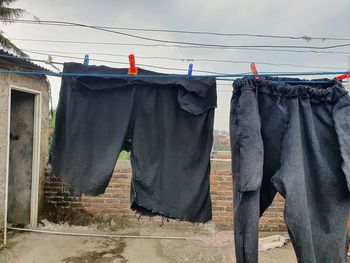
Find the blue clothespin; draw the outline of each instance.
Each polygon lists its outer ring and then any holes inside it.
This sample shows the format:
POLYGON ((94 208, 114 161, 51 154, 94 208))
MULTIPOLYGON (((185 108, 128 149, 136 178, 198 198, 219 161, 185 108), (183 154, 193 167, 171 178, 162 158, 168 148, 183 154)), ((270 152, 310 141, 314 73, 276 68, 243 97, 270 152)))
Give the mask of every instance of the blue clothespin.
POLYGON ((191 64, 190 62, 188 69, 188 76, 192 76, 193 66, 192 62, 191 64))
POLYGON ((89 56, 87 53, 84 58, 84 62, 83 63, 84 65, 88 65, 89 63, 89 56))

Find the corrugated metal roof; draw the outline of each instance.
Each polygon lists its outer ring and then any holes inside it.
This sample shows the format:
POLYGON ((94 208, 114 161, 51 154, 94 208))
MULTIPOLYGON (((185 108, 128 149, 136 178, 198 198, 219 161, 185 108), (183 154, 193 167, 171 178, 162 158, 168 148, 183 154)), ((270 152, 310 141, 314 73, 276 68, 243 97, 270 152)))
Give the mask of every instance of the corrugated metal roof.
POLYGON ((26 60, 20 57, 16 56, 1 49, 0 50, 0 68, 11 69, 23 70, 44 71, 52 71, 48 69, 33 63, 29 60, 26 60))

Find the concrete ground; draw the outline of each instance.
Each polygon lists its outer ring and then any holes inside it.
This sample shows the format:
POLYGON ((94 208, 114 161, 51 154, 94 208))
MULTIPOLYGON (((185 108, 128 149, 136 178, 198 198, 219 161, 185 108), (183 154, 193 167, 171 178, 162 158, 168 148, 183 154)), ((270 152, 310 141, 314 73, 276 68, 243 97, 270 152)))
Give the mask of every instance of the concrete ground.
MULTIPOLYGON (((220 263, 235 263, 233 251, 232 232, 228 231, 217 231, 213 234, 204 234, 197 231, 192 231, 177 229, 147 230, 139 230, 127 233, 135 235, 145 235, 150 234, 166 236, 189 236, 190 240, 129 239, 88 237, 66 236, 35 233, 14 233, 10 235, 8 248, 0 252, 0 263, 56 263, 60 262, 67 263, 181 263, 185 262, 198 263, 207 263, 211 262, 220 263)), ((281 248, 274 249, 259 253, 259 262, 264 263, 295 263, 296 260, 292 246, 289 242, 288 244, 281 248)))

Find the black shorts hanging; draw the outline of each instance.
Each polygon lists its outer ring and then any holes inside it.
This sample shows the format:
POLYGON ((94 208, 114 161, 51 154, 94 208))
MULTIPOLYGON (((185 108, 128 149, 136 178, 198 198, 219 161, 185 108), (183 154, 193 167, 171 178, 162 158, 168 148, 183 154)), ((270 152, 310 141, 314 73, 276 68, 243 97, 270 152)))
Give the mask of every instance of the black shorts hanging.
POLYGON ((64 67, 64 73, 73 73, 72 76, 63 76, 59 104, 57 110, 54 142, 51 154, 51 161, 54 175, 62 179, 71 189, 74 194, 98 195, 104 193, 112 175, 119 152, 123 150, 130 150, 133 173, 131 184, 131 206, 139 212, 154 215, 158 215, 195 222, 205 222, 211 219, 211 203, 209 189, 210 155, 212 145, 214 110, 216 106, 216 85, 215 78, 200 78, 164 77, 160 74, 140 69, 139 75, 160 75, 155 77, 114 77, 107 74, 127 74, 127 69, 118 69, 101 66, 90 66, 74 63, 66 63, 64 67), (76 76, 75 73, 102 74, 108 75, 88 76, 84 75, 76 76))

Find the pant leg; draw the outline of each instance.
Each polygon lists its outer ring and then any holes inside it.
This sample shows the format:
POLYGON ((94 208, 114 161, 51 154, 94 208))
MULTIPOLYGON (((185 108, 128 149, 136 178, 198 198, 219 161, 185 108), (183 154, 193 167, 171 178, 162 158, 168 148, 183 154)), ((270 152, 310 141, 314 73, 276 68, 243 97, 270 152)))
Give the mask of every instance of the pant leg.
MULTIPOLYGON (((334 123, 338 139, 340 145, 340 149, 343 162, 342 167, 348 188, 350 190, 350 132, 349 134, 350 128, 350 98, 349 94, 345 94, 338 100, 332 111, 334 123)), ((346 246, 346 250, 345 254, 347 255, 350 241, 350 234, 349 236, 350 231, 349 220, 348 223, 348 228, 346 246)))
POLYGON ((278 172, 281 166, 281 160, 282 142, 287 129, 288 118, 284 99, 280 96, 272 96, 269 94, 260 93, 258 100, 259 102, 259 111, 261 119, 261 131, 264 147, 264 154, 263 177, 260 192, 260 216, 262 216, 265 211, 271 204, 277 192, 271 181, 272 177, 278 172))
MULTIPOLYGON (((74 194, 86 194, 97 195, 104 192, 112 175, 117 158, 126 138, 134 103, 134 88, 127 86, 114 88, 114 80, 94 77, 76 78, 66 76, 62 78, 62 83, 59 102, 56 117, 56 123, 53 147, 51 154, 51 161, 54 175, 62 179, 71 189, 74 194)), ((71 63, 65 66, 64 73, 81 72, 87 68, 94 73, 99 69, 92 67, 79 64, 71 63)), ((97 73, 105 73, 105 69, 102 67, 101 72, 97 71, 97 73)))
POLYGON ((234 187, 234 229, 235 241, 236 259, 237 263, 255 263, 258 259, 258 227, 260 208, 260 188, 263 172, 263 144, 260 129, 261 129, 259 112, 257 99, 255 91, 250 89, 236 90, 232 98, 231 103, 230 129, 232 152, 232 167, 234 187))
POLYGON ((274 96, 255 90, 247 89, 243 89, 234 94, 231 104, 231 134, 233 165, 234 187, 234 223, 236 252, 237 262, 257 262, 258 258, 258 240, 259 218, 269 206, 275 197, 276 191, 271 182, 271 178, 280 168, 281 143, 286 129, 287 116, 284 102, 280 96, 274 96))
MULTIPOLYGON (((179 103, 178 96, 183 89, 176 84, 157 86, 143 86, 138 89, 138 96, 132 140, 133 144, 131 160, 133 168, 132 189, 131 200, 132 208, 145 215, 160 215, 187 221, 204 223, 210 220, 212 216, 210 193, 209 189, 210 161, 210 153, 212 148, 214 111, 212 104, 205 104, 203 112, 195 115, 192 107, 199 105, 189 102, 186 107, 179 103)), ((213 84, 210 89, 211 97, 215 96, 217 87, 213 84)), ((191 87, 196 87, 195 82, 192 81, 191 87)), ((198 99, 201 103, 205 99, 198 99)))
POLYGON ((332 112, 333 118, 338 140, 340 145, 340 149, 343 162, 342 167, 343 172, 346 178, 348 189, 350 189, 350 98, 349 94, 345 94, 340 98, 334 106, 332 112))
POLYGON ((288 128, 283 142, 281 170, 273 178, 274 185, 286 199, 285 210, 285 219, 297 257, 299 263, 345 263, 345 255, 344 255, 346 240, 347 219, 349 214, 349 195, 344 174, 341 169, 342 161, 339 152, 339 147, 333 121, 331 117, 331 104, 322 102, 314 103, 307 98, 298 97, 287 99, 287 105, 289 116, 288 128))

